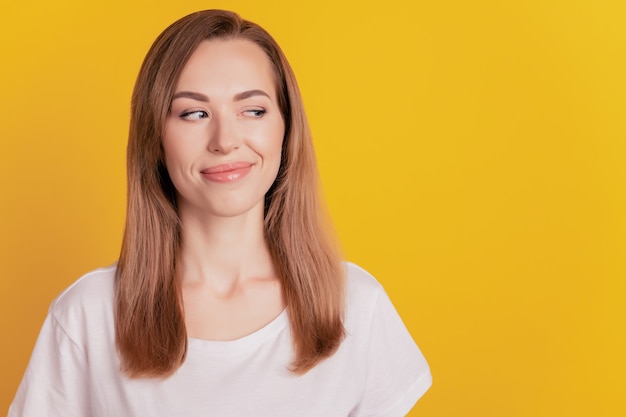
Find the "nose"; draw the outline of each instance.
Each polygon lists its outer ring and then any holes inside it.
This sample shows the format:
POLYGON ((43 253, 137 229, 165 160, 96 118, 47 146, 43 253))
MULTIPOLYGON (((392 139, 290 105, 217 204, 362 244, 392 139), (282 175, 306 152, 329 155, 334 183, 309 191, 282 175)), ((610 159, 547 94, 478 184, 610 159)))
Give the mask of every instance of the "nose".
POLYGON ((238 135, 236 125, 236 121, 224 115, 219 115, 215 114, 211 123, 209 124, 210 128, 208 146, 208 150, 213 153, 227 154, 234 150, 238 149, 240 145, 240 141, 238 135))

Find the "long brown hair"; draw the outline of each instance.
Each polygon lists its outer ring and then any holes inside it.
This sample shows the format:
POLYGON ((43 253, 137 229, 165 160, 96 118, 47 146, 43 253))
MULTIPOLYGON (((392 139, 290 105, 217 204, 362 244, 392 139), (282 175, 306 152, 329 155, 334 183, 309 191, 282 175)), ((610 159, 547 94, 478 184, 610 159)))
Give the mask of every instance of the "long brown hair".
POLYGON ((317 166, 310 131, 294 74, 279 46, 263 28, 228 11, 208 10, 188 15, 169 26, 155 41, 142 64, 132 96, 130 129, 127 154, 128 196, 126 225, 116 277, 116 341, 123 371, 130 377, 168 376, 177 370, 186 357, 187 342, 180 282, 176 276, 176 266, 182 238, 173 185, 165 167, 161 142, 164 124, 179 75, 191 55, 202 41, 218 38, 251 40, 266 52, 275 70, 277 95, 285 126, 281 165, 276 179, 265 198, 265 236, 282 285, 290 320, 295 354, 290 369, 297 374, 304 373, 335 352, 344 336, 343 320, 345 279, 337 245, 323 211, 319 195, 317 166))

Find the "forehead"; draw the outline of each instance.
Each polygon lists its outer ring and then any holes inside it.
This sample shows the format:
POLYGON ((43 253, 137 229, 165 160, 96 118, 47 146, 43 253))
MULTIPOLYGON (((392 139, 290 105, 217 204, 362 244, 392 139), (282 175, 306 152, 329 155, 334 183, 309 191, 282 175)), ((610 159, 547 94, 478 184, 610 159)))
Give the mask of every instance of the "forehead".
POLYGON ((245 39, 216 39, 201 42, 186 63, 179 77, 176 88, 177 91, 190 89, 211 90, 215 92, 259 88, 270 89, 273 94, 275 92, 276 78, 272 64, 268 56, 262 48, 253 42, 245 39))

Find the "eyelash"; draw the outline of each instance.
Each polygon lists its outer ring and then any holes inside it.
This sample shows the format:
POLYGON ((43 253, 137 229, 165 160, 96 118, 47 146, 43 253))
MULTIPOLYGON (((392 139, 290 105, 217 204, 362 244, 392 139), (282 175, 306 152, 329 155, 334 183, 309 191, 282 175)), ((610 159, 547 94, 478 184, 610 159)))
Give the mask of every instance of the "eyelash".
MULTIPOLYGON (((205 111, 201 110, 196 110, 192 111, 188 111, 181 113, 179 117, 185 120, 198 120, 208 118, 209 114, 205 111)), ((243 111, 243 114, 251 116, 253 118, 261 118, 268 112, 264 109, 252 109, 243 111)))
POLYGON ((190 111, 181 113, 180 116, 182 119, 189 120, 199 120, 204 118, 208 118, 209 116, 207 112, 199 110, 193 110, 195 111, 190 111), (196 118, 192 118, 191 116, 195 114, 201 114, 201 116, 196 118))
POLYGON ((264 116, 266 114, 266 110, 264 109, 250 109, 252 110, 247 110, 243 112, 245 114, 252 113, 252 117, 256 118, 260 118, 264 116))

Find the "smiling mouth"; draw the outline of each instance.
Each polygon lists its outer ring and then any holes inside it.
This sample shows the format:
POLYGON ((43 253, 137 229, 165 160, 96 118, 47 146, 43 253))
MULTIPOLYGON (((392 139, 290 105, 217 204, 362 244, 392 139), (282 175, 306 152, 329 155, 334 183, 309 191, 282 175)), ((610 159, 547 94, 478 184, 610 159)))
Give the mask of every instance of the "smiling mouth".
POLYGON ((234 162, 232 163, 228 163, 219 165, 212 167, 207 168, 201 171, 204 174, 214 174, 227 172, 231 171, 235 171, 241 169, 250 168, 253 164, 246 162, 234 162))
POLYGON ((233 163, 223 164, 207 168, 201 171, 203 177, 213 182, 222 183, 226 183, 238 181, 247 175, 253 167, 253 164, 246 162, 235 162, 233 163))

